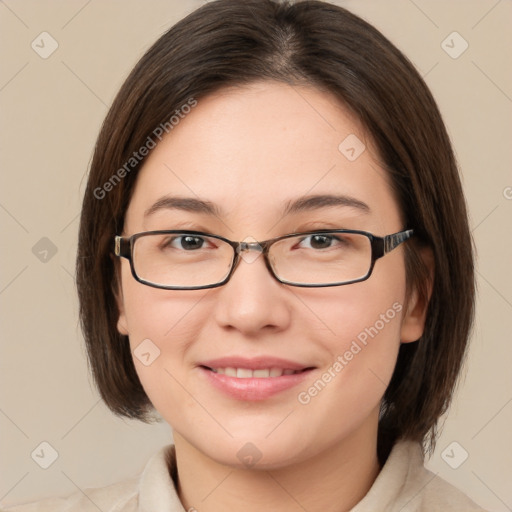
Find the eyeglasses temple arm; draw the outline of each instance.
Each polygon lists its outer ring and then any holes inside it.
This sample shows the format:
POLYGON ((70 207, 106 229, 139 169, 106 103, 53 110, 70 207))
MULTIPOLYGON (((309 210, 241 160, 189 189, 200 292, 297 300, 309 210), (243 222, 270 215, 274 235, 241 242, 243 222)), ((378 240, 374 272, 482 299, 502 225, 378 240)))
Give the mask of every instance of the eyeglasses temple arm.
POLYGON ((393 234, 384 237, 384 254, 386 254, 394 249, 399 245, 410 238, 413 234, 414 231, 411 229, 403 231, 393 234))
POLYGON ((117 256, 127 258, 129 259, 131 254, 130 245, 130 239, 121 237, 116 235, 114 241, 114 254, 117 256))

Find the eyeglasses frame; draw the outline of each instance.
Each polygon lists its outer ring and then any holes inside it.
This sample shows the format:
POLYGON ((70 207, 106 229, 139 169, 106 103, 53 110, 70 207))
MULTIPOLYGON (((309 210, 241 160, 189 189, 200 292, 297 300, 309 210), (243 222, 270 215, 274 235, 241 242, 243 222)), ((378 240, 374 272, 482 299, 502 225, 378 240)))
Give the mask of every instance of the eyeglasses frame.
POLYGON ((114 241, 114 254, 129 260, 132 275, 137 282, 159 289, 174 290, 189 290, 206 289, 220 287, 228 282, 236 269, 241 259, 241 253, 252 249, 262 253, 267 268, 272 276, 279 282, 290 286, 314 288, 321 287, 341 286, 364 281, 371 276, 376 261, 384 256, 413 236, 414 230, 408 229, 381 237, 365 231, 345 229, 326 229, 304 232, 291 233, 260 242, 241 242, 233 241, 221 236, 199 231, 183 229, 179 230, 161 230, 141 232, 127 237, 116 235, 114 241), (133 255, 133 250, 137 239, 144 236, 163 234, 179 234, 177 233, 204 236, 219 239, 229 244, 234 249, 234 256, 230 271, 223 281, 209 285, 188 287, 183 287, 160 285, 146 281, 138 276, 134 268, 133 255), (286 238, 319 234, 328 234, 337 233, 358 234, 366 236, 370 240, 371 248, 371 263, 368 272, 365 276, 353 280, 336 283, 316 284, 301 284, 280 279, 275 273, 268 258, 269 249, 275 243, 286 238))

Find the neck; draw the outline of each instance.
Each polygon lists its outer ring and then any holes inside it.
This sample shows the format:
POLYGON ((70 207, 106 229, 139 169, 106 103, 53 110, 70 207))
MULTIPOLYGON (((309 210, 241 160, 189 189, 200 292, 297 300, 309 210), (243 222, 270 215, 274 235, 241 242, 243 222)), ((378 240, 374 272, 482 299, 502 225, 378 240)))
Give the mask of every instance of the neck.
POLYGON ((314 512, 340 512, 349 511, 365 496, 375 480, 380 470, 378 462, 376 428, 371 432, 359 431, 347 439, 312 457, 292 465, 270 470, 234 468, 217 462, 198 450, 179 434, 174 432, 178 473, 178 493, 185 510, 199 510, 203 512, 218 512, 228 510, 260 511, 264 509, 291 512, 305 511, 314 512))

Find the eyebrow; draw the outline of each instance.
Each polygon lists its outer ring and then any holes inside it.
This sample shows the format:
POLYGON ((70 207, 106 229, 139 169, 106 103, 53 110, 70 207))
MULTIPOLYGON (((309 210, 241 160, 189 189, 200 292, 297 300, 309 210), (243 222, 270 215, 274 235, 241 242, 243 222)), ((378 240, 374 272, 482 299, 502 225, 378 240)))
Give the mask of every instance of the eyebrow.
POLYGON ((158 200, 148 209, 144 212, 144 217, 151 215, 158 211, 168 209, 176 209, 196 213, 200 213, 222 217, 224 214, 219 206, 209 201, 188 197, 164 196, 158 200))
POLYGON ((310 211, 330 207, 345 207, 357 209, 364 213, 370 213, 370 207, 365 203, 355 198, 344 195, 322 194, 315 195, 303 196, 293 201, 288 201, 283 212, 283 216, 306 211, 310 211))
MULTIPOLYGON (((344 195, 322 194, 318 194, 299 197, 294 200, 290 200, 286 203, 282 213, 282 217, 306 211, 311 211, 331 207, 346 207, 356 209, 363 213, 368 214, 371 210, 367 204, 355 198, 344 195)), ((164 196, 156 201, 150 208, 145 211, 144 217, 149 216, 161 210, 174 209, 219 217, 227 216, 220 206, 212 202, 190 197, 164 196)))

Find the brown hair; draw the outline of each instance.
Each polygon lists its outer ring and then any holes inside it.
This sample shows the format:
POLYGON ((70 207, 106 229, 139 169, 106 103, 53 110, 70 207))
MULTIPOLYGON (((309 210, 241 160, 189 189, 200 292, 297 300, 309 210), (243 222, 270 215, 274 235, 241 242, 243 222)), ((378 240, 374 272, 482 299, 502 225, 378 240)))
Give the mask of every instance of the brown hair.
POLYGON ((372 138, 388 171, 407 228, 413 228, 417 237, 405 245, 405 261, 408 289, 415 285, 426 298, 428 272, 418 253, 422 245, 433 249, 435 274, 424 334, 417 343, 402 344, 394 373, 384 396, 379 427, 379 453, 382 461, 397 438, 426 441, 430 450, 434 447, 438 417, 447 409, 462 365, 474 313, 473 247, 467 219, 466 207, 454 155, 441 117, 431 93, 409 60, 375 28, 343 8, 322 1, 216 0, 192 12, 159 38, 137 64, 119 91, 104 122, 96 144, 82 208, 77 261, 77 282, 80 304, 80 318, 93 377, 105 403, 116 414, 149 422, 154 409, 136 374, 128 340, 117 332, 116 263, 111 256, 114 235, 121 232, 138 171, 144 159, 126 166, 135 151, 144 146, 150 135, 193 97, 196 101, 219 88, 265 80, 313 86, 332 93, 357 116, 372 138))

